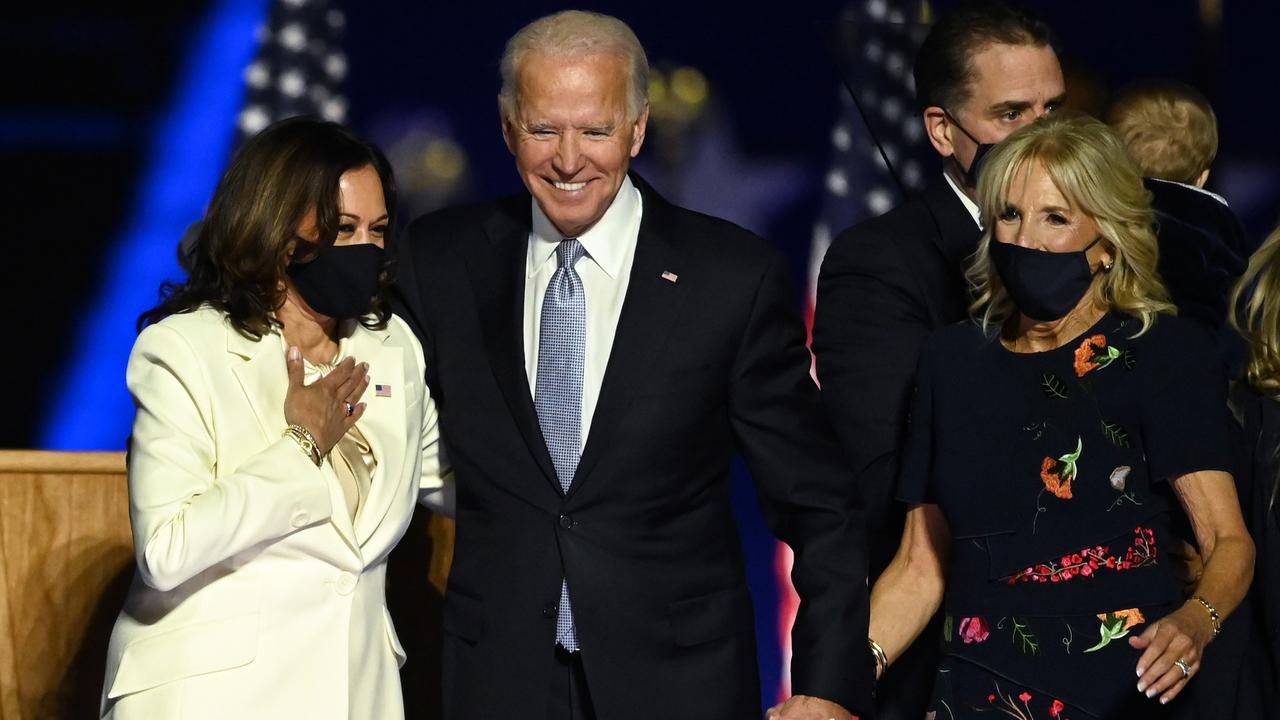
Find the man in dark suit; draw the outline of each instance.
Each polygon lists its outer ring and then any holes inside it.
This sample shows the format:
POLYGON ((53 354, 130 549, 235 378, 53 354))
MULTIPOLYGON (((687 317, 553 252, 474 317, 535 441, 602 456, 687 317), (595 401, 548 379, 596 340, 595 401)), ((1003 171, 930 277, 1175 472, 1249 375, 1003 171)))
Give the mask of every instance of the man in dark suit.
MULTIPOLYGON (((854 471, 867 515, 872 580, 888 566, 898 548, 906 507, 893 500, 917 358, 930 332, 966 318, 969 299, 963 274, 964 261, 975 249, 980 232, 977 207, 972 199, 978 162, 987 149, 1015 130, 1061 105, 1066 90, 1046 24, 1026 11, 1000 3, 984 2, 961 5, 932 27, 917 56, 913 73, 926 136, 943 160, 944 173, 921 196, 881 216, 847 229, 834 240, 824 259, 819 277, 812 345, 823 398, 854 471)), ((894 666, 878 685, 879 718, 922 718, 937 662, 938 631, 931 627, 903 658, 888 658, 894 666)))
POLYGON ((759 718, 760 696, 751 604, 729 497, 730 462, 734 447, 745 453, 770 527, 796 551, 792 577, 802 600, 793 635, 792 697, 779 711, 780 717, 819 720, 868 713, 873 670, 866 639, 867 608, 864 527, 847 469, 808 372, 809 360, 785 262, 767 243, 730 223, 673 206, 627 168, 643 143, 647 117, 647 60, 633 33, 615 18, 570 10, 535 21, 512 37, 503 59, 500 104, 504 137, 529 192, 506 200, 433 213, 412 224, 401 261, 402 307, 424 343, 431 392, 440 407, 442 436, 457 477, 457 537, 444 615, 444 689, 446 718, 759 718))

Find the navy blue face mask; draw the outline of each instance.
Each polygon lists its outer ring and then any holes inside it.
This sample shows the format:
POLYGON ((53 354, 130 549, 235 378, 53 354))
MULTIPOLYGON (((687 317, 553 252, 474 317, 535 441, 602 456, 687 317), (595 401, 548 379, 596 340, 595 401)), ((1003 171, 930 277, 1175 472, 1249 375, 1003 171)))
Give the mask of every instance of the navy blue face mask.
POLYGON ((286 272, 304 301, 315 311, 331 318, 343 320, 359 317, 367 311, 377 290, 384 259, 384 249, 369 243, 347 245, 335 245, 321 252, 308 262, 288 265, 286 272))
POLYGON ((1081 251, 1067 252, 1049 252, 1027 248, 1011 243, 1000 242, 992 239, 989 249, 990 258, 1002 283, 1020 312, 1027 317, 1040 322, 1061 319, 1076 306, 1087 291, 1097 271, 1091 269, 1086 252, 1102 239, 1098 237, 1081 251))
POLYGON ((983 161, 995 146, 995 143, 984 143, 979 141, 958 122, 953 114, 944 109, 944 113, 953 124, 976 145, 975 155, 968 168, 964 170, 964 179, 967 187, 976 187, 979 172, 983 161))

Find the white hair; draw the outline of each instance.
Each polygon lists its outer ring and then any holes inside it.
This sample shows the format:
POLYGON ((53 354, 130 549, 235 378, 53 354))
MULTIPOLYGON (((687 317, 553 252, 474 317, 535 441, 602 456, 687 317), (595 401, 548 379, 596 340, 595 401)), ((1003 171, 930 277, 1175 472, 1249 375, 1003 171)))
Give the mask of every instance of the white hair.
POLYGON ((578 10, 566 10, 537 19, 522 28, 507 42, 500 64, 502 85, 499 97, 504 116, 513 117, 519 106, 518 67, 529 52, 541 52, 570 57, 579 57, 600 54, 616 54, 628 64, 628 121, 634 121, 640 116, 648 102, 649 65, 644 50, 634 32, 622 21, 614 17, 598 13, 578 10))

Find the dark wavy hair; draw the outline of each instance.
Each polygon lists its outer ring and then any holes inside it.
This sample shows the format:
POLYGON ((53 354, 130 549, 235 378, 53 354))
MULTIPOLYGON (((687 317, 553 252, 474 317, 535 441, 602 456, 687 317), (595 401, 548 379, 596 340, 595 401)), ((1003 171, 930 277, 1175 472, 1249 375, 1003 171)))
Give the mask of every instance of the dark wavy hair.
MULTIPOLYGON (((339 124, 301 115, 276 122, 245 142, 233 157, 214 194, 191 251, 183 261, 189 275, 184 283, 163 282, 158 305, 138 316, 138 330, 171 315, 190 312, 207 304, 226 314, 233 326, 245 336, 258 340, 280 324, 271 316, 284 302, 283 278, 289 261, 288 248, 306 214, 314 209, 319 236, 317 243, 298 243, 292 262, 307 262, 331 248, 338 234, 340 211, 339 179, 346 172, 372 166, 380 177, 389 219, 385 242, 390 246, 395 221, 396 191, 392 169, 381 151, 339 124)), ((381 269, 377 291, 360 322, 370 329, 384 329, 391 313, 386 297, 393 280, 393 264, 389 258, 381 269)))
POLYGON ((942 16, 930 30, 916 57, 913 70, 918 105, 920 109, 936 106, 955 111, 969 100, 975 72, 972 62, 973 56, 991 44, 1046 46, 1053 47, 1054 41, 1049 27, 1037 14, 1022 5, 1002 0, 968 0, 942 16))

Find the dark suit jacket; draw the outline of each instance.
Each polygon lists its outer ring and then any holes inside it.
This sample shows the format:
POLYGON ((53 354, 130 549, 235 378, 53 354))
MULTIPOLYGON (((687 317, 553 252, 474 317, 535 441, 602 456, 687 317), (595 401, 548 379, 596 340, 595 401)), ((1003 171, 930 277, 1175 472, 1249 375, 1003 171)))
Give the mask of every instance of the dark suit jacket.
POLYGON ((1159 243, 1159 271, 1181 316, 1192 319, 1214 333, 1226 323, 1226 307, 1232 286, 1245 269, 1250 252, 1242 226, 1229 207, 1208 193, 1185 185, 1146 177, 1143 184, 1151 193, 1159 243))
MULTIPOLYGON (((906 507, 894 500, 917 361, 926 338, 935 330, 965 319, 968 299, 963 280, 963 262, 976 247, 979 231, 971 216, 945 180, 940 179, 921 196, 881 216, 848 229, 835 238, 824 259, 819 277, 812 343, 823 400, 854 472, 867 514, 871 577, 873 581, 888 565, 900 542, 906 507)), ((879 717, 889 720, 924 717, 938 660, 939 621, 937 617, 911 649, 895 662, 878 684, 879 717)))
POLYGON ((793 577, 802 601, 793 636, 793 690, 833 700, 864 716, 870 703, 871 665, 866 643, 867 608, 864 527, 849 476, 811 380, 803 330, 783 259, 762 240, 727 222, 675 207, 633 175, 643 198, 643 214, 631 277, 592 425, 570 492, 562 496, 538 423, 525 370, 522 342, 523 282, 532 202, 527 194, 488 204, 444 210, 413 222, 402 262, 402 306, 423 339, 430 387, 440 407, 442 437, 457 477, 457 537, 444 617, 445 717, 456 719, 543 716, 549 683, 561 575, 567 578, 591 697, 600 718, 759 718, 761 708, 751 604, 729 494, 729 466, 735 445, 746 455, 770 527, 797 552, 793 577))
POLYGON ((1280 696, 1280 505, 1274 503, 1277 479, 1280 475, 1280 403, 1254 390, 1244 381, 1236 381, 1230 396, 1231 408, 1241 424, 1241 460, 1235 478, 1245 520, 1256 547, 1253 581, 1248 595, 1223 624, 1221 635, 1208 646, 1197 681, 1208 682, 1188 685, 1190 702, 1184 701, 1174 720, 1248 720, 1274 716, 1274 708, 1280 696))
POLYGON ((812 344, 824 403, 836 427, 840 443, 851 461, 866 510, 872 555, 871 568, 873 578, 884 569, 899 544, 904 509, 893 500, 917 361, 925 340, 933 331, 966 318, 968 298, 963 279, 963 262, 975 249, 980 230, 948 184, 941 179, 919 197, 881 216, 847 229, 834 239, 823 260, 818 284, 812 344))
POLYGON ((1151 193, 1159 245, 1158 269, 1180 316, 1197 322, 1212 334, 1217 349, 1230 377, 1239 377, 1248 350, 1242 339, 1227 322, 1227 306, 1232 288, 1245 269, 1252 250, 1241 225, 1230 208, 1211 194, 1182 184, 1145 177, 1144 184, 1151 193))

